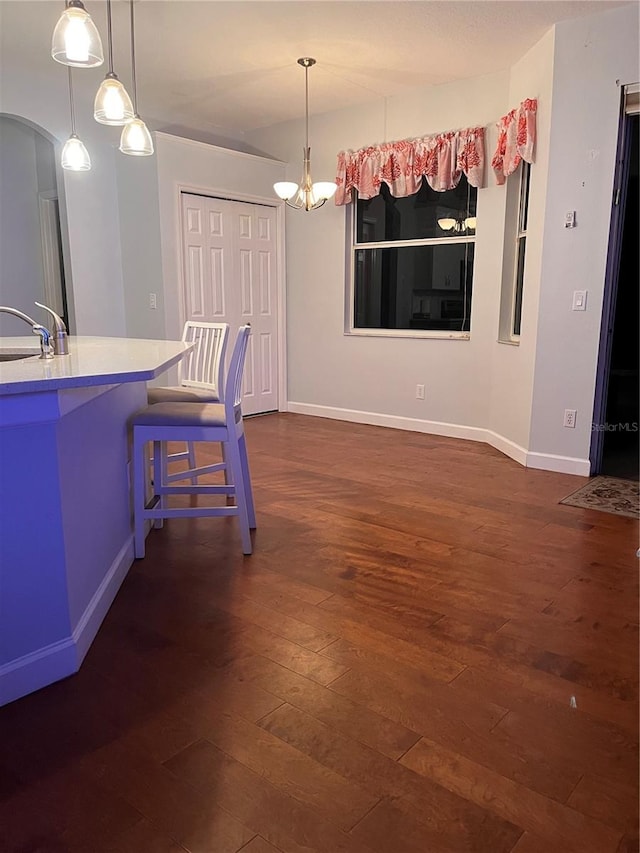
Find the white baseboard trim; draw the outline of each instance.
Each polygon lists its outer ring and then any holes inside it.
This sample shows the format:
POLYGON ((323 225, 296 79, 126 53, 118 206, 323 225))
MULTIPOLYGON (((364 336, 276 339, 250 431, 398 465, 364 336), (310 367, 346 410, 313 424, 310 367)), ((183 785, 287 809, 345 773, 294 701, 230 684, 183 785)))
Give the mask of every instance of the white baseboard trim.
POLYGON ((591 464, 589 459, 533 452, 527 453, 527 467, 562 473, 573 474, 586 477, 589 477, 591 464))
POLYGON ((369 412, 289 401, 287 407, 289 412, 314 416, 438 435, 447 437, 478 441, 488 444, 516 461, 523 466, 556 472, 589 476, 590 470, 590 460, 551 454, 534 453, 494 431, 476 427, 369 412))
POLYGON ((8 703, 77 672, 133 561, 133 535, 130 535, 120 550, 70 636, 0 666, 0 706, 8 703))
POLYGON ((485 430, 474 427, 463 426, 444 422, 430 421, 386 414, 330 407, 289 401, 287 410, 291 412, 346 421, 438 435, 477 441, 485 441, 485 430))
POLYGON ((499 451, 508 456, 523 466, 527 467, 527 453, 526 449, 507 438, 491 430, 485 430, 485 441, 499 451))
POLYGON ((134 560, 134 552, 133 533, 126 540, 82 615, 72 634, 72 638, 77 650, 77 668, 79 668, 134 560))
POLYGON ((4 705, 56 681, 66 677, 77 671, 77 655, 72 636, 39 649, 0 667, 0 706, 4 705))

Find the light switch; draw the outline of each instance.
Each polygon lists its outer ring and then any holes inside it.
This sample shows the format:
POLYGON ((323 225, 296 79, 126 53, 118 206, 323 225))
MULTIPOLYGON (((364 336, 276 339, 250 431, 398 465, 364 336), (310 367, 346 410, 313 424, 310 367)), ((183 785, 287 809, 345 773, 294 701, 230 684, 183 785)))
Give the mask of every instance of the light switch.
POLYGON ((572 310, 577 311, 586 311, 587 291, 574 291, 573 296, 572 310))
POLYGON ((565 215, 565 228, 572 228, 576 227, 576 211, 567 211, 565 215))

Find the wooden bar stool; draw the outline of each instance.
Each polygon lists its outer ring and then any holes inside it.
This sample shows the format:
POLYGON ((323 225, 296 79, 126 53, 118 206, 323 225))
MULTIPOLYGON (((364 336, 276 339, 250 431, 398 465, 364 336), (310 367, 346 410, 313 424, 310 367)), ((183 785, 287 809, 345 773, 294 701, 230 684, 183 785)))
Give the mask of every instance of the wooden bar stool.
POLYGON ((174 517, 238 516, 244 555, 252 553, 250 529, 256 527, 255 512, 241 409, 242 379, 250 326, 246 325, 239 329, 224 390, 224 403, 176 402, 163 402, 150 405, 135 414, 132 420, 133 434, 135 557, 142 558, 145 553, 145 523, 147 519, 155 520, 174 517), (165 462, 168 441, 206 441, 221 442, 223 451, 223 462, 190 470, 179 475, 180 479, 192 479, 191 485, 172 485, 165 462), (198 507, 168 507, 166 497, 173 494, 211 494, 232 496, 235 500, 233 505, 198 507), (197 485, 197 477, 218 470, 225 470, 225 485, 197 485), (150 441, 154 446, 152 497, 147 501, 148 477, 147 445, 150 441))

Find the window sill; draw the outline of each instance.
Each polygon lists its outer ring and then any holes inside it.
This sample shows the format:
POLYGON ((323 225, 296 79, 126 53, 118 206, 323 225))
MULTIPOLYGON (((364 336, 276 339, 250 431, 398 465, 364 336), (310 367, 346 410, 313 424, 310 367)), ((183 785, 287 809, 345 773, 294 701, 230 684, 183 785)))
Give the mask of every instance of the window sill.
POLYGON ((390 338, 410 338, 427 339, 450 340, 470 340, 470 332, 460 332, 429 330, 397 329, 351 329, 344 332, 345 336, 377 337, 390 338))
POLYGON ((520 344, 520 340, 512 339, 507 339, 509 340, 497 338, 497 343, 499 344, 518 347, 520 344))

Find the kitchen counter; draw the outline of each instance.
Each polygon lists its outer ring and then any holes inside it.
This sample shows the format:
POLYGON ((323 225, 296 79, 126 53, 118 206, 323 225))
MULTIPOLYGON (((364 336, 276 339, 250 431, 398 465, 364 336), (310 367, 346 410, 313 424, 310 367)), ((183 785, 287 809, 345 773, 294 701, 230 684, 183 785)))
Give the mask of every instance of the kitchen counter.
POLYGON ((130 490, 130 420, 133 413, 146 405, 146 383, 176 364, 193 346, 182 342, 96 337, 69 337, 69 355, 40 360, 38 340, 33 336, 0 339, 0 706, 77 671, 133 561, 133 523, 130 490), (14 360, 1 360, 23 354, 30 357, 14 360))
POLYGON ((33 336, 0 338, 0 396, 69 388, 86 387, 123 382, 144 381, 154 378, 180 360, 190 347, 182 342, 103 337, 69 337, 69 354, 41 360, 38 340, 33 336), (3 355, 12 356, 32 353, 29 357, 10 361, 2 361, 3 355))

